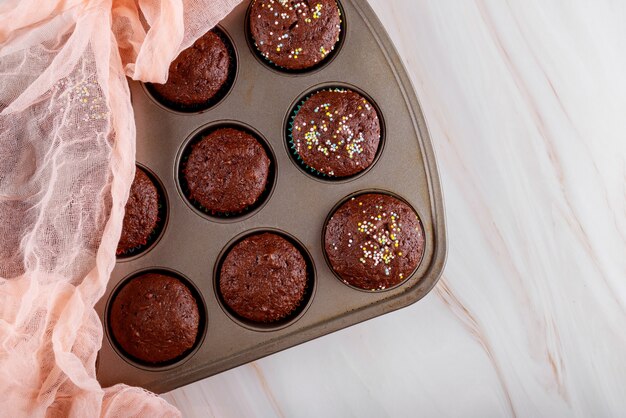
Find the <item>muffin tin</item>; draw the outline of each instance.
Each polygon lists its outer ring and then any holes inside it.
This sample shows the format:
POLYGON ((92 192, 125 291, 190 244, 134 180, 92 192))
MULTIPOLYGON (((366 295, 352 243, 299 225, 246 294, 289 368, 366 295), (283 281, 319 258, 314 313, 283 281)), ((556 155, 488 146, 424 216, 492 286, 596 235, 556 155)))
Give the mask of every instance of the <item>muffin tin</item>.
POLYGON ((166 217, 162 232, 145 251, 128 258, 119 258, 104 296, 96 307, 104 325, 105 336, 97 364, 98 379, 104 387, 119 383, 140 386, 161 393, 414 303, 432 289, 442 272, 446 256, 446 237, 441 189, 432 146, 422 113, 406 72, 382 26, 365 0, 341 0, 344 33, 332 57, 310 71, 283 72, 258 57, 245 25, 249 2, 245 1, 220 23, 220 30, 231 40, 237 61, 231 88, 210 108, 197 113, 182 112, 159 103, 142 83, 129 81, 137 129, 137 162, 154 176, 165 191, 166 217), (326 222, 334 209, 352 195, 372 191, 398 196, 412 206, 420 216, 425 231, 426 247, 421 264, 412 276, 399 286, 379 292, 364 291, 346 285, 335 276, 325 257, 322 240, 326 222), (201 337, 189 355, 164 365, 147 365, 135 361, 117 347, 109 332, 108 308, 115 292, 125 280, 147 271, 167 271, 185 279, 196 295, 204 313, 201 337), (346 179, 319 178, 308 172, 294 159, 288 143, 288 126, 294 107, 312 92, 326 88, 347 88, 363 93, 376 106, 381 120, 383 136, 377 159, 367 171, 346 179), (220 264, 227 249, 247 235, 264 231, 279 233, 300 247, 308 263, 311 282, 305 303, 289 318, 279 324, 266 325, 243 322, 227 310, 220 300, 216 284, 220 264), (204 212, 185 197, 179 174, 185 148, 199 133, 223 126, 241 126, 262 140, 273 161, 273 177, 263 201, 238 216, 214 216, 204 212))

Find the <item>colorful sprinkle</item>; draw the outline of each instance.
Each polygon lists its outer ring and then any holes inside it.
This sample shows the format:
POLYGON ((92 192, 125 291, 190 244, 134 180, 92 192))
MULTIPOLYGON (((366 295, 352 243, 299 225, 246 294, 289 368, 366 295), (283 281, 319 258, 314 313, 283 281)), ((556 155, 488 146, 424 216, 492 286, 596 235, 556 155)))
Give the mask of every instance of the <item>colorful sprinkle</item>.
POLYGON ((313 14, 313 18, 315 19, 319 19, 321 16, 321 12, 323 7, 322 4, 319 3, 315 5, 315 10, 313 14))
MULTIPOLYGON (((396 253, 394 249, 399 247, 399 235, 400 229, 398 221, 399 217, 397 213, 393 212, 388 214, 383 211, 381 206, 374 207, 379 213, 370 216, 369 219, 364 219, 357 223, 357 231, 361 234, 365 235, 367 239, 361 248, 363 253, 360 262, 366 264, 370 259, 374 267, 383 264, 385 275, 389 276, 391 273, 391 262, 397 257, 402 257, 404 253, 400 252, 396 253), (383 222, 384 228, 379 228, 380 224, 377 222, 383 222)), ((361 201, 358 206, 362 206, 361 201)), ((352 243, 352 239, 348 242, 352 243)))
MULTIPOLYGON (((324 7, 323 3, 316 3, 313 5, 303 1, 291 2, 288 0, 267 0, 261 3, 261 7, 272 12, 274 17, 273 26, 276 31, 281 30, 282 34, 278 37, 278 42, 289 37, 287 32, 294 28, 299 28, 299 24, 315 24, 315 20, 321 19, 323 15, 324 7), (296 26, 288 26, 285 21, 288 23, 293 22, 296 26)), ((271 41, 264 42, 274 49, 276 53, 285 53, 285 48, 288 48, 289 53, 287 58, 296 60, 300 58, 303 52, 303 48, 297 45, 280 46, 280 48, 271 41)), ((329 50, 323 46, 319 50, 319 56, 314 55, 310 57, 314 62, 318 62, 325 58, 335 48, 334 44, 329 50)), ((262 14, 257 14, 258 19, 262 19, 262 14)), ((341 32, 341 24, 336 26, 341 32)), ((274 36, 274 32, 270 32, 270 36, 274 36)), ((340 40, 338 35, 335 43, 340 40)), ((341 21, 341 11, 339 10, 339 15, 341 21)), ((258 45, 264 45, 260 41, 258 45)))
MULTIPOLYGON (((352 113, 341 116, 337 123, 336 128, 332 133, 332 140, 327 135, 328 140, 320 144, 322 133, 328 133, 331 126, 331 122, 335 122, 339 114, 339 110, 333 109, 331 103, 323 103, 312 110, 322 117, 317 126, 315 121, 310 121, 311 127, 305 130, 305 141, 307 149, 315 149, 329 157, 331 153, 336 154, 336 158, 341 158, 341 153, 345 153, 349 159, 354 159, 357 155, 362 154, 365 150, 363 144, 367 141, 362 132, 355 133, 350 126, 350 121, 356 116, 352 113)), ((301 131, 308 126, 306 122, 301 122, 293 127, 297 131, 301 131)), ((299 152, 303 145, 300 142, 299 138, 295 138, 296 151, 299 152)), ((333 89, 332 92, 345 94, 349 91, 342 89, 333 89)))

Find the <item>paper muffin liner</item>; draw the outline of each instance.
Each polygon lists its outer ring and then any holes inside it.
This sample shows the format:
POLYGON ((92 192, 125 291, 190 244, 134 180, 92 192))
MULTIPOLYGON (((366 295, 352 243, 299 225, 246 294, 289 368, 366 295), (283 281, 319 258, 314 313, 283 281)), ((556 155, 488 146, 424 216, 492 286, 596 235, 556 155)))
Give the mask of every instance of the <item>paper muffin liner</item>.
POLYGON ((261 207, 269 199, 276 176, 276 161, 273 153, 266 141, 257 134, 249 129, 238 125, 223 124, 218 126, 213 126, 197 133, 185 146, 178 167, 178 180, 181 190, 185 197, 197 210, 206 215, 215 218, 227 220, 239 218, 255 211, 261 207), (264 189, 254 203, 245 207, 239 211, 224 212, 211 210, 205 207, 199 202, 192 198, 184 173, 188 159, 194 145, 198 142, 205 136, 221 128, 231 128, 243 131, 255 138, 262 147, 270 161, 268 176, 264 189))
POLYGON ((278 71, 290 74, 304 74, 316 71, 327 65, 333 60, 340 50, 344 41, 346 31, 343 7, 342 6, 339 0, 335 0, 339 11, 340 23, 340 31, 337 40, 327 55, 321 60, 309 67, 300 69, 292 69, 278 65, 261 52, 254 38, 250 29, 250 14, 252 5, 254 1, 251 2, 246 15, 245 28, 247 38, 252 50, 259 59, 270 67, 278 71))
POLYGON ((148 236, 143 244, 137 246, 126 250, 122 250, 116 249, 116 257, 119 259, 125 259, 137 256, 143 253, 152 247, 159 239, 165 227, 167 216, 167 202, 163 188, 158 180, 150 171, 138 166, 136 169, 144 172, 152 182, 157 189, 158 201, 157 221, 155 227, 148 236))
POLYGON ((216 26, 210 31, 217 35, 222 40, 228 51, 230 59, 227 79, 215 95, 205 103, 193 105, 185 105, 171 101, 161 96, 154 88, 152 83, 145 83, 144 85, 152 97, 163 106, 174 111, 185 113, 198 113, 209 109, 215 106, 225 98, 234 85, 237 72, 237 55, 232 41, 220 27, 216 26))
POLYGON ((312 299, 314 295, 315 277, 315 269, 312 258, 304 245, 288 234, 277 230, 269 229, 267 230, 259 230, 243 235, 227 246, 225 251, 220 255, 216 271, 215 290, 218 296, 219 301, 228 312, 230 316, 243 325, 254 328, 258 330, 270 330, 280 329, 292 325, 304 312, 312 299), (266 233, 277 235, 288 241, 292 245, 293 245, 302 256, 305 262, 307 278, 302 298, 295 305, 290 312, 286 313, 283 317, 273 321, 254 321, 237 314, 223 299, 220 289, 220 278, 222 265, 225 259, 235 246, 247 238, 266 233))

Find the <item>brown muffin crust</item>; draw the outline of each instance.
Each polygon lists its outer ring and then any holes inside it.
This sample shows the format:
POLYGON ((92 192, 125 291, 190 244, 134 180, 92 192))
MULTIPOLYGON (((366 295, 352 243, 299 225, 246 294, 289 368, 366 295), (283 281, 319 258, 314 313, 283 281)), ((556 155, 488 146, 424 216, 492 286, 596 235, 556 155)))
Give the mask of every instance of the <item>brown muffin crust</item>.
POLYGON ((250 29, 252 37, 259 52, 268 60, 281 67, 292 70, 300 70, 312 67, 325 59, 338 42, 341 29, 341 22, 340 11, 335 0, 253 0, 250 13, 250 29))
POLYGON ((325 250, 329 261, 334 271, 348 284, 366 290, 381 290, 392 287, 408 279, 418 266, 423 257, 425 244, 423 228, 417 215, 411 207, 397 198, 384 194, 371 193, 359 196, 346 202, 333 214, 326 227, 325 234, 325 250))
POLYGON ((121 255, 135 248, 145 245, 153 232, 157 226, 159 211, 159 195, 156 186, 143 170, 137 166, 135 176, 130 191, 129 198, 126 204, 121 236, 117 249, 117 254, 121 255))
POLYGON ((238 315, 251 321, 262 323, 271 323, 288 317, 300 304, 303 300, 307 286, 307 267, 304 257, 296 247, 281 236, 271 233, 263 233, 246 238, 234 246, 227 255, 221 267, 219 279, 219 289, 225 304, 238 315))
POLYGON ((256 202, 264 191, 267 185, 270 167, 270 160, 265 150, 258 140, 246 132, 231 128, 221 128, 210 133, 194 144, 183 171, 188 190, 188 197, 212 213, 236 213, 242 211, 256 202))
POLYGON ((168 79, 165 84, 152 84, 151 86, 158 95, 167 102, 185 107, 191 107, 204 105, 212 99, 228 81, 230 64, 231 59, 229 50, 223 40, 213 31, 209 31, 195 42, 192 46, 182 51, 176 59, 170 64, 168 79))
POLYGON ((344 177, 354 175, 368 168, 374 161, 379 147, 381 134, 380 122, 376 110, 364 97, 354 91, 337 89, 322 91, 314 94, 303 103, 296 115, 291 130, 295 151, 306 165, 320 173, 333 177, 344 177))
POLYGON ((156 273, 148 273, 132 279, 117 293, 110 310, 110 326, 114 339, 127 354, 144 362, 154 364, 166 362, 176 359, 184 354, 194 346, 199 332, 200 316, 198 305, 189 288, 179 280, 173 277, 156 273))

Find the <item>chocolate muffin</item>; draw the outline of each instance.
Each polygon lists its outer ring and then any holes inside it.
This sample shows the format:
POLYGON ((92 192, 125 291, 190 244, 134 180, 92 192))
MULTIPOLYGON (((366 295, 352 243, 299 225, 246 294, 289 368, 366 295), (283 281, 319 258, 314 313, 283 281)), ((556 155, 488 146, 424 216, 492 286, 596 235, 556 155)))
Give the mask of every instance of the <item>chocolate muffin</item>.
POLYGON ((219 290, 225 304, 240 317, 254 322, 271 323, 285 318, 295 311, 304 299, 308 280, 307 267, 304 257, 296 247, 284 238, 274 233, 262 233, 245 238, 230 250, 221 266, 219 280, 219 290))
POLYGON ((382 290, 395 286, 407 279, 416 270, 424 254, 425 242, 422 226, 418 216, 412 208, 401 200, 385 194, 372 193, 358 196, 346 202, 333 214, 326 227, 325 234, 325 250, 332 268, 341 278, 346 283, 365 290, 382 290))
POLYGON ((123 255, 134 249, 146 245, 150 237, 155 230, 159 221, 159 194, 156 186, 148 176, 141 168, 137 167, 135 175, 130 191, 129 198, 126 204, 121 236, 118 244, 117 251, 117 255, 123 255))
POLYGON ((221 128, 209 133, 193 145, 191 151, 183 169, 183 173, 189 198, 200 205, 207 211, 213 214, 231 214, 240 212, 257 202, 267 186, 270 169, 270 160, 264 148, 255 137, 244 131, 232 128, 221 128))
POLYGON ((376 109, 361 94, 348 90, 336 89, 317 92, 303 102, 293 119, 291 130, 291 139, 293 150, 301 162, 309 168, 326 176, 339 178, 354 175, 367 169, 374 161, 379 147, 381 136, 380 123, 376 109))
POLYGON ((112 335, 122 350, 135 359, 152 364, 163 363, 177 359, 194 347, 198 336, 200 323, 200 314, 197 302, 189 288, 178 279, 167 275, 156 273, 148 273, 132 279, 117 293, 111 305, 109 318, 112 335))
POLYGON ((301 70, 311 68, 325 59, 335 47, 339 39, 341 28, 341 15, 340 10, 335 0, 302 1, 298 0, 253 0, 249 16, 250 31, 256 47, 260 54, 268 60, 278 66, 290 70, 301 70))
POLYGON ((177 58, 170 64, 168 79, 165 84, 151 84, 150 86, 157 96, 168 104, 184 108, 192 108, 205 105, 211 101, 227 83, 230 77, 231 55, 227 46, 220 36, 213 30, 208 32, 200 38, 190 47, 181 52, 177 58))

